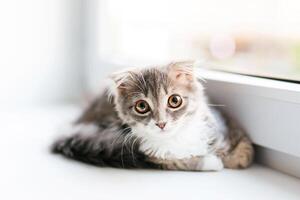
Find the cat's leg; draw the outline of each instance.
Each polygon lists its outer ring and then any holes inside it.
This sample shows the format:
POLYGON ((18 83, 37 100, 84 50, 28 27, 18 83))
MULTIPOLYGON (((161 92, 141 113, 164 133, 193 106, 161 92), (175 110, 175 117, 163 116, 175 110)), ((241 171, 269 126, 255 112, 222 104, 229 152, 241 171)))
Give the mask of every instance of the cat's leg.
POLYGON ((242 128, 237 122, 237 121, 233 119, 229 116, 226 116, 225 113, 222 113, 226 123, 227 128, 227 132, 221 134, 224 137, 219 138, 219 141, 212 144, 211 148, 214 149, 214 154, 215 154, 222 159, 223 164, 225 168, 236 169, 243 169, 249 167, 252 163, 254 158, 254 154, 255 154, 253 145, 250 139, 242 128))
POLYGON ((203 159, 199 159, 198 165, 197 165, 196 169, 202 171, 219 171, 223 169, 224 167, 223 163, 221 159, 215 155, 211 154, 212 155, 208 155, 201 157, 203 159))
POLYGON ((228 131, 226 137, 225 137, 221 148, 216 147, 216 151, 215 153, 220 157, 221 157, 225 168, 236 169, 241 169, 249 167, 252 163, 254 158, 254 149, 253 145, 251 141, 247 136, 244 130, 237 124, 235 120, 234 120, 229 117, 227 117, 227 123, 228 131))

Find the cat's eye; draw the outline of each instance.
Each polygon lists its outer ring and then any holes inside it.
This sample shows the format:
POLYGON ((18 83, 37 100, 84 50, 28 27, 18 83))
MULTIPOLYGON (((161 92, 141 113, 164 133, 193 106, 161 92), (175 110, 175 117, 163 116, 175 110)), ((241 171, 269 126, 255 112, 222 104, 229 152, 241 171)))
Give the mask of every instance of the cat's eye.
POLYGON ((175 94, 173 95, 171 95, 168 100, 168 106, 172 108, 177 108, 181 106, 182 104, 182 99, 179 95, 175 94))
POLYGON ((135 107, 136 112, 141 113, 139 114, 144 114, 150 111, 150 107, 148 103, 147 102, 143 100, 140 100, 136 102, 135 107))

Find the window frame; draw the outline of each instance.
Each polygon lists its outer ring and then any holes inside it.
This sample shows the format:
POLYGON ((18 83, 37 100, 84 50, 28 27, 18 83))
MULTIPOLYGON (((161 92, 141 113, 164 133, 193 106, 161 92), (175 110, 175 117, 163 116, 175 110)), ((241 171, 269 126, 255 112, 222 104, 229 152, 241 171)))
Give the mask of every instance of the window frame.
POLYGON ((213 104, 218 105, 240 123, 257 147, 258 161, 278 170, 300 177, 300 171, 295 163, 300 163, 300 149, 297 141, 300 141, 300 130, 298 129, 300 121, 300 84, 276 80, 272 80, 265 78, 261 78, 243 75, 204 69, 197 69, 197 74, 206 80, 204 84, 207 93, 213 104), (288 163, 283 161, 289 160, 288 163))

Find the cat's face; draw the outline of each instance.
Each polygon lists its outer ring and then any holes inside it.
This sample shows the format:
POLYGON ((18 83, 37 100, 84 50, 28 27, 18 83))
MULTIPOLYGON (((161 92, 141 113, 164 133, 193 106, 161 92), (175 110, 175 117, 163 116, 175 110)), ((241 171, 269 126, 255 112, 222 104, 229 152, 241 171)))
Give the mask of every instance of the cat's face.
POLYGON ((150 68, 123 72, 115 76, 114 79, 117 84, 116 107, 121 118, 132 127, 133 130, 141 136, 165 137, 174 133, 176 129, 180 127, 189 116, 193 115, 197 107, 197 101, 201 98, 202 88, 199 82, 198 83, 193 74, 192 67, 186 63, 174 63, 167 66, 156 68, 150 68))

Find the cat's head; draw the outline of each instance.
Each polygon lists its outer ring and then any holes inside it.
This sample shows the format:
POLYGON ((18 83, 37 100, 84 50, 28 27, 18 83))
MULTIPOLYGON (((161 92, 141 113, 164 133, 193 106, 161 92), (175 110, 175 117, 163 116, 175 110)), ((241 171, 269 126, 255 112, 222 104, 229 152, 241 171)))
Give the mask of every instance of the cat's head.
POLYGON ((140 137, 146 134, 155 137, 165 137, 174 133, 176 129, 186 122, 187 119, 194 114, 198 106, 198 102, 203 98, 202 86, 194 75, 193 66, 193 62, 178 62, 163 66, 128 70, 113 74, 112 77, 115 83, 115 104, 120 117, 123 121, 131 126, 135 133, 137 131, 140 137))

